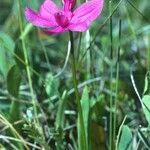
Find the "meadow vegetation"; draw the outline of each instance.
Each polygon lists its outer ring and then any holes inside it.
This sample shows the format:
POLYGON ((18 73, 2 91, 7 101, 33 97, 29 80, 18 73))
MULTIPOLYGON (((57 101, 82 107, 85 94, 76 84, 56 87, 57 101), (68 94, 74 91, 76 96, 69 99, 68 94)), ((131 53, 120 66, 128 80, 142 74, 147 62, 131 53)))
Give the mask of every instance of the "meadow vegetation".
MULTIPOLYGON (((30 24, 25 18, 24 10, 27 6, 37 10, 44 0, 0 0, 0 149, 5 150, 31 150, 114 150, 146 150, 150 149, 150 15, 150 4, 149 0, 105 0, 103 11, 96 21, 90 27, 86 32, 73 32, 72 39, 74 46, 74 63, 72 60, 69 32, 56 35, 47 35, 41 29, 30 24), (71 64, 76 67, 74 71, 74 81, 71 66, 71 64), (83 118, 80 121, 80 115, 78 114, 81 109, 83 118), (77 94, 80 101, 80 106, 77 100, 77 94)), ((60 0, 54 0, 58 5, 62 5, 60 0)), ((82 0, 76 2, 80 4, 82 0)))

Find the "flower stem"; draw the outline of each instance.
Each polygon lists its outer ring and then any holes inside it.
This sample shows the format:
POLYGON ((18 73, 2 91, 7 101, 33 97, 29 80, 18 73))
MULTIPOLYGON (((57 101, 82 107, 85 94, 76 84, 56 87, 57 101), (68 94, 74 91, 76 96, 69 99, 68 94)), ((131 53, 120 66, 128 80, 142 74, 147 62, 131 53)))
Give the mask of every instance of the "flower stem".
POLYGON ((71 44, 71 63, 72 75, 73 81, 75 92, 75 93, 77 104, 79 124, 78 124, 79 126, 77 127, 81 129, 78 129, 81 131, 79 132, 78 133, 78 138, 80 139, 78 144, 79 148, 79 150, 87 150, 87 145, 85 133, 85 129, 84 125, 83 116, 82 109, 80 101, 80 97, 77 85, 78 85, 77 79, 76 76, 76 65, 74 51, 74 45, 73 32, 69 31, 70 40, 71 44))

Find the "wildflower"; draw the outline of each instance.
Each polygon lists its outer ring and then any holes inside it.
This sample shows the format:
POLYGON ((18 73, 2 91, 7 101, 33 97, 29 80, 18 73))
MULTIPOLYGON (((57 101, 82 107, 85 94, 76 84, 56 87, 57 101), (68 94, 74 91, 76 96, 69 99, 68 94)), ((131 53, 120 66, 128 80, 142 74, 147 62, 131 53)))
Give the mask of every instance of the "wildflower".
POLYGON ((26 19, 34 25, 39 27, 44 28, 45 31, 50 34, 53 34, 65 32, 71 30, 69 31, 74 31, 83 32, 87 30, 92 22, 99 16, 102 10, 103 6, 103 0, 91 0, 85 3, 84 3, 75 9, 76 0, 64 0, 64 5, 63 9, 60 8, 56 6, 56 4, 50 0, 45 0, 41 6, 38 12, 33 11, 32 9, 28 8, 25 9, 25 13, 26 19))

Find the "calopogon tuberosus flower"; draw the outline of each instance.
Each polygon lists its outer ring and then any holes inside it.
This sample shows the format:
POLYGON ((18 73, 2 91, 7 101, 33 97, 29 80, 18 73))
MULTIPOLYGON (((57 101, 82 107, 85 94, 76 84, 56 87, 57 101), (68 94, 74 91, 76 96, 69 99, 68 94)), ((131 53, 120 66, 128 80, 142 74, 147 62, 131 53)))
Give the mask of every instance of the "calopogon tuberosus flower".
POLYGON ((25 9, 25 13, 26 19, 34 25, 43 28, 47 33, 51 34, 55 34, 62 33, 68 31, 74 31, 83 32, 87 30, 92 22, 100 15, 103 7, 104 0, 91 0, 86 2, 82 4, 78 7, 77 8, 75 7, 76 3, 76 0, 64 0, 63 3, 63 8, 59 8, 53 1, 49 0, 45 0, 41 6, 40 7, 39 11, 37 12, 29 8, 27 8, 25 9))

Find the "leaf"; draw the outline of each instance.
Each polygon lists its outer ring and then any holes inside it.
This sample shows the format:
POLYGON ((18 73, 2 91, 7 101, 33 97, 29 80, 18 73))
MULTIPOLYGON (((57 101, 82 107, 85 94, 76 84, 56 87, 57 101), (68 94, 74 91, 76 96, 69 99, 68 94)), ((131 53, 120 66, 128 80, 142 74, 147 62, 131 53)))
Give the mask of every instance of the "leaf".
POLYGON ((64 149, 63 139, 64 137, 64 130, 63 132, 64 126, 64 120, 65 116, 64 111, 66 106, 67 98, 66 99, 67 95, 67 93, 68 92, 64 91, 62 96, 59 101, 58 111, 57 111, 55 124, 56 128, 57 135, 55 139, 56 141, 57 148, 58 150, 60 149, 64 149))
POLYGON ((18 40, 17 40, 15 44, 15 49, 14 47, 15 51, 14 49, 15 56, 15 60, 20 70, 21 69, 22 70, 26 68, 25 64, 25 60, 24 55, 22 49, 22 43, 20 39, 18 40))
POLYGON ((142 105, 144 113, 149 124, 150 126, 150 96, 149 95, 145 95, 142 99, 142 100, 144 104, 145 105, 142 105))
POLYGON ((56 123, 55 121, 56 128, 62 128, 63 130, 64 124, 64 119, 65 115, 64 117, 64 112, 67 100, 66 95, 67 97, 67 93, 68 92, 64 91, 62 96, 60 100, 59 99, 59 104, 57 113, 56 118, 56 123))
POLYGON ((81 100, 81 104, 83 116, 85 131, 87 140, 88 139, 88 135, 89 125, 88 127, 89 123, 89 117, 90 103, 88 92, 88 88, 86 86, 83 91, 82 97, 81 100))
POLYGON ((18 93, 21 80, 21 75, 17 66, 15 65, 13 65, 8 72, 7 77, 7 89, 10 94, 15 97, 18 97, 18 93))
POLYGON ((150 72, 147 72, 145 79, 144 91, 143 94, 146 94, 144 95, 149 94, 150 94, 150 72))
POLYGON ((132 150, 131 141, 132 143, 132 134, 130 128, 126 125, 125 124, 122 128, 122 132, 121 137, 119 144, 119 150, 132 150))
POLYGON ((81 121, 80 114, 78 114, 77 123, 77 131, 78 135, 77 133, 78 137, 78 150, 82 150, 87 149, 87 145, 85 132, 84 123, 81 121))
MULTIPOLYGON (((7 89, 10 95, 11 94, 13 97, 18 98, 19 88, 21 80, 21 75, 17 66, 15 65, 13 65, 8 72, 7 77, 7 89)), ((9 121, 12 122, 18 121, 20 116, 20 103, 17 101, 12 101, 10 109, 10 112, 9 121)))
POLYGON ((0 32, 0 72, 5 78, 10 67, 14 62, 13 63, 13 58, 12 54, 14 49, 14 43, 10 36, 3 32, 0 32))
POLYGON ((81 121, 78 117, 78 122, 77 126, 78 130, 78 138, 79 150, 86 149, 88 149, 89 133, 89 114, 90 104, 88 92, 88 88, 86 87, 85 87, 82 95, 81 102, 81 106, 83 118, 83 122, 79 122, 81 121), (84 138, 83 134, 84 135, 85 132, 85 138, 84 138))
POLYGON ((58 80, 55 78, 54 77, 51 73, 49 73, 46 78, 45 85, 46 92, 48 96, 53 96, 58 94, 58 90, 59 84, 58 80))
POLYGON ((0 42, 4 47, 12 52, 13 52, 15 44, 14 43, 14 42, 10 36, 3 32, 0 32, 0 42))
POLYGON ((4 47, 3 48, 1 44, 0 47, 0 72, 5 78, 9 67, 8 62, 5 60, 7 60, 4 47))

